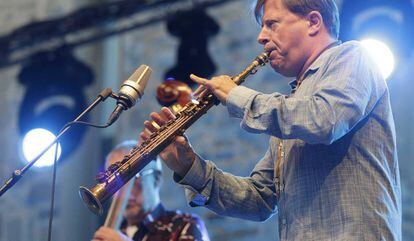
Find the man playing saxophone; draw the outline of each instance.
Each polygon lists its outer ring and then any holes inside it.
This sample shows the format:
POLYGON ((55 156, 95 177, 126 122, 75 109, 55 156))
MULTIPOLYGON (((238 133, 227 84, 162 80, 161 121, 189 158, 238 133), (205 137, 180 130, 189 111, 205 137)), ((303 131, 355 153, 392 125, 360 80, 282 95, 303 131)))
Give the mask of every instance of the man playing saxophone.
MULTIPOLYGON (((235 84, 229 76, 218 76, 209 80, 192 75, 191 79, 203 86, 194 94, 212 93, 227 107, 230 117, 241 118, 241 127, 250 132, 270 135, 268 150, 257 164, 249 177, 245 178, 235 176, 220 170, 210 161, 205 160, 195 152, 184 135, 178 137, 160 155, 168 167, 175 171, 174 180, 187 188, 187 197, 191 206, 205 206, 219 214, 259 221, 263 221, 278 211, 280 240, 401 240, 401 196, 394 124, 387 85, 374 63, 358 42, 354 41, 343 43, 338 42, 339 26, 338 8, 333 0, 257 0, 255 12, 262 27, 257 40, 269 54, 271 67, 277 72, 288 77, 295 77, 290 96, 278 93, 266 94, 235 84)), ((161 126, 176 117, 164 107, 160 113, 151 113, 150 118, 161 126)), ((158 129, 146 120, 144 130, 139 137, 145 141, 158 129)))
MULTIPOLYGON (((96 231, 92 241, 136 241, 140 240, 151 241, 208 241, 209 239, 206 229, 202 220, 195 215, 186 213, 176 210, 166 210, 161 203, 159 192, 162 181, 162 169, 160 160, 153 160, 145 168, 138 173, 137 177, 132 180, 134 182, 128 200, 125 210, 122 214, 124 218, 119 231, 115 229, 103 226, 96 231)), ((108 155, 106 159, 108 166, 121 160, 132 148, 136 146, 136 141, 125 141, 116 146, 108 155)))

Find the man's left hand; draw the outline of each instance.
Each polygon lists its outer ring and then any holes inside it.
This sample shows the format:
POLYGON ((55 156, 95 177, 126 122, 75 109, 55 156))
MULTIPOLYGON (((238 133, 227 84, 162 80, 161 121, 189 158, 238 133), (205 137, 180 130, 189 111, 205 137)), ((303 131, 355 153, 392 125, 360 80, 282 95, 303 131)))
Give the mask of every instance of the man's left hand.
POLYGON ((101 226, 97 231, 96 231, 92 240, 93 241, 131 241, 133 240, 123 234, 119 231, 115 230, 111 228, 101 226))
POLYGON ((230 76, 224 75, 213 77, 213 78, 209 80, 204 78, 199 77, 191 73, 190 77, 192 80, 201 85, 201 87, 196 90, 194 94, 196 96, 203 93, 205 89, 209 90, 210 91, 220 100, 223 105, 226 105, 226 100, 227 102, 228 95, 232 89, 236 87, 237 85, 231 78, 230 76))

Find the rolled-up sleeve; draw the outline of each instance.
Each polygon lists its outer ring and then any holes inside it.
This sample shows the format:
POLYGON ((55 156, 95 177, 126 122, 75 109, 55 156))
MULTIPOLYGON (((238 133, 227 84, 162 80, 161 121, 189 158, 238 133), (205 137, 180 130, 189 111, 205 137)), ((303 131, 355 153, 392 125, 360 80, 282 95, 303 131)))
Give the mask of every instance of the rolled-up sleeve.
POLYGON ((182 179, 175 174, 174 180, 185 187, 188 201, 193 206, 205 206, 220 215, 232 216, 257 221, 263 221, 270 217, 276 211, 277 199, 274 182, 274 166, 271 148, 269 148, 264 157, 257 164, 249 177, 240 177, 224 172, 216 167, 211 161, 204 160, 200 157, 197 157, 187 174, 182 179))

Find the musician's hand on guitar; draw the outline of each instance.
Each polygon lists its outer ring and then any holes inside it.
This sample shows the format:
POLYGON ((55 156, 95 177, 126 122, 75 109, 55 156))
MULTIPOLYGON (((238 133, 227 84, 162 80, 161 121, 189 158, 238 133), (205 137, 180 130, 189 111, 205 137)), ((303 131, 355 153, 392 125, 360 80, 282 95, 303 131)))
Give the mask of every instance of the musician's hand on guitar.
MULTIPOLYGON (((195 158, 195 154, 190 144, 187 139, 183 136, 178 136, 173 142, 162 151, 159 155, 164 161, 168 167, 181 176, 185 176, 192 164, 195 158)), ((175 119, 175 117, 171 110, 163 106, 160 113, 154 112, 149 115, 155 123, 159 126, 163 125, 169 121, 175 119)), ((150 138, 151 133, 156 132, 159 127, 155 126, 149 120, 144 122, 145 127, 144 131, 140 133, 140 141, 144 141, 150 138)))
POLYGON ((232 89, 236 87, 237 85, 231 78, 230 76, 224 75, 213 77, 213 78, 209 80, 204 78, 199 77, 191 73, 190 77, 191 79, 202 86, 197 89, 194 93, 195 96, 201 96, 206 93, 205 89, 207 89, 213 93, 221 102, 224 106, 226 103, 228 95, 232 89))
POLYGON ((115 230, 111 228, 101 226, 97 231, 96 231, 92 240, 93 241, 133 241, 132 239, 123 234, 119 231, 115 230))

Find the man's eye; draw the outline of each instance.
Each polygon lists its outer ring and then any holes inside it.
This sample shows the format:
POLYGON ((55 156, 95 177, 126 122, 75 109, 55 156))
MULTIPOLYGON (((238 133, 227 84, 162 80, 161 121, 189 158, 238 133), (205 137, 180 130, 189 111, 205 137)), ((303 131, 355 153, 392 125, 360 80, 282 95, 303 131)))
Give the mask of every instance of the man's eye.
POLYGON ((266 26, 271 29, 275 28, 277 25, 277 21, 271 20, 273 21, 266 21, 266 26))

